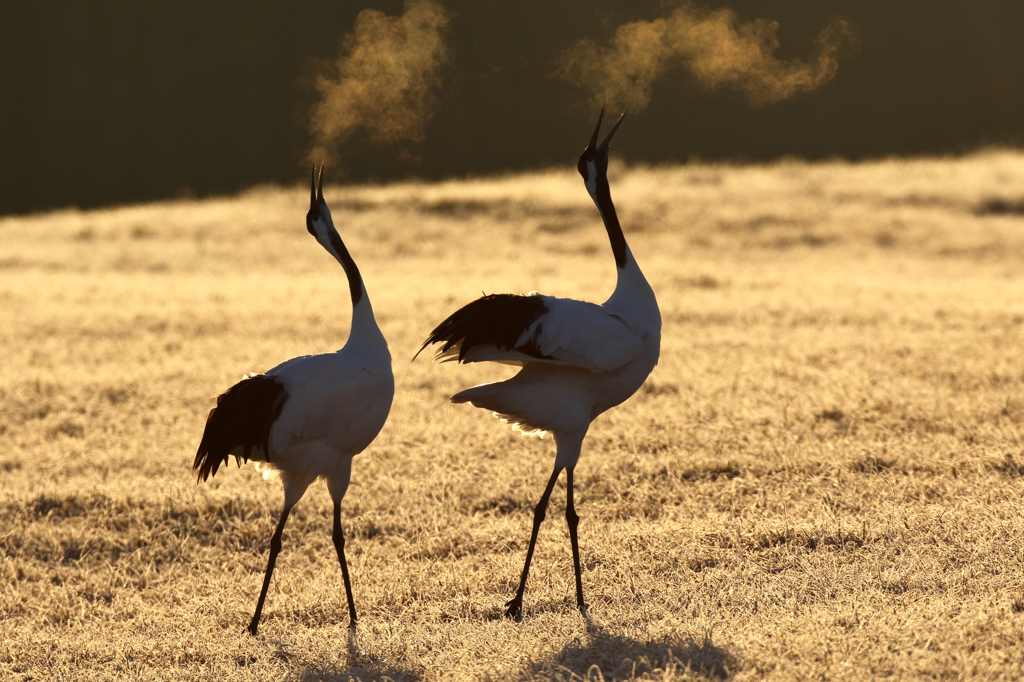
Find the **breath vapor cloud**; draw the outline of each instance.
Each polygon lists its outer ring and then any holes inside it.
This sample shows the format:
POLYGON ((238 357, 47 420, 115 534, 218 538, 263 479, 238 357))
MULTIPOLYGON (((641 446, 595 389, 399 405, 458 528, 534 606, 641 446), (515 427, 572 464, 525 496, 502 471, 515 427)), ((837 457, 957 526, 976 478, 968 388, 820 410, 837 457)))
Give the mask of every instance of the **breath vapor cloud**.
POLYGON ((686 2, 664 17, 649 21, 638 21, 619 26, 609 45, 600 45, 590 38, 581 39, 560 56, 556 72, 558 77, 591 89, 596 102, 611 100, 617 106, 643 110, 649 103, 654 82, 674 64, 682 64, 702 87, 712 90, 728 88, 739 92, 756 108, 816 89, 836 76, 839 58, 856 45, 854 29, 844 20, 838 18, 829 23, 814 40, 812 53, 806 61, 777 59, 774 55, 779 46, 777 21, 761 19, 742 24, 736 13, 728 9, 711 10, 686 2))
POLYGON ((389 143, 405 140, 420 141, 437 105, 436 90, 442 80, 442 68, 450 59, 448 33, 451 16, 437 0, 406 0, 403 14, 394 18, 376 10, 363 10, 357 17, 353 31, 343 39, 339 56, 316 77, 315 85, 319 98, 312 109, 309 122, 312 144, 309 160, 334 161, 336 148, 345 142, 357 129, 365 129, 372 140, 389 143))

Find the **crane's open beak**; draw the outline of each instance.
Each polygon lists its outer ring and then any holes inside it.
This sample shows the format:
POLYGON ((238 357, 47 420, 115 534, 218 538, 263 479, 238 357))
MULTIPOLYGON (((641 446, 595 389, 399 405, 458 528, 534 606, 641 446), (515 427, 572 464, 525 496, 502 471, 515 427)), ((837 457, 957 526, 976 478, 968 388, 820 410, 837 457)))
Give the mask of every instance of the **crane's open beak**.
POLYGON ((317 208, 316 185, 316 164, 314 163, 312 168, 311 179, 311 193, 310 197, 311 201, 309 210, 312 211, 317 208))
POLYGON ((622 113, 613 126, 611 130, 600 144, 597 142, 605 111, 607 104, 607 100, 601 110, 598 121, 588 146, 593 149, 602 151, 607 150, 609 144, 612 137, 621 123, 625 115, 625 112, 622 113))
POLYGON ((598 147, 598 137, 607 104, 607 100, 602 108, 595 128, 590 141, 587 147, 594 148, 598 147))
POLYGON ((623 120, 625 115, 624 111, 618 118, 610 131, 598 147, 598 149, 603 150, 607 150, 609 144, 612 137, 623 120))
POLYGON ((312 170, 311 181, 310 211, 318 209, 319 204, 323 202, 322 185, 322 180, 323 164, 321 163, 318 176, 316 164, 314 162, 312 170))

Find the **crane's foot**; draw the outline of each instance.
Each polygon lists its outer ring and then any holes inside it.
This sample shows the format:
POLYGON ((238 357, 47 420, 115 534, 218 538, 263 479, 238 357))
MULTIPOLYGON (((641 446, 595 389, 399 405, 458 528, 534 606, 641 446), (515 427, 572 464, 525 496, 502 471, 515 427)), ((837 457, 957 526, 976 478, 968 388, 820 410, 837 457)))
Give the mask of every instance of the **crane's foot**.
POLYGON ((355 631, 357 628, 357 619, 353 618, 350 621, 349 626, 348 626, 350 630, 355 631))
POLYGON ((257 636, 258 622, 254 621, 245 629, 253 637, 257 636))
POLYGON ((522 619, 522 595, 518 595, 506 603, 506 608, 505 617, 520 623, 522 619))

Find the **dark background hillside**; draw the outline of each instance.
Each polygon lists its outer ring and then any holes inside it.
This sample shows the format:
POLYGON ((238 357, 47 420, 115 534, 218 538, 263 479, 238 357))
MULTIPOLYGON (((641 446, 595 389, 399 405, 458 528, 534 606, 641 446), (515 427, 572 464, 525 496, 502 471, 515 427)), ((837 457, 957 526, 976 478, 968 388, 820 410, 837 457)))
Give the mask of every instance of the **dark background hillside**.
MULTIPOLYGON (((242 1, 155 3, 102 0, 90 2, 5 3, 0 10, 0 214, 74 205, 83 207, 160 198, 232 192, 262 182, 293 183, 306 175, 304 155, 310 145, 303 119, 315 96, 303 78, 312 60, 332 58, 359 11, 368 7, 401 14, 402 2, 312 0, 299 4, 242 1)), ((657 82, 649 108, 632 114, 616 141, 616 153, 631 161, 659 162, 691 159, 765 160, 789 154, 808 158, 957 153, 988 144, 1024 144, 1024 10, 1017 2, 932 0, 823 0, 812 3, 740 0, 704 4, 735 9, 743 20, 770 18, 780 22, 781 58, 806 57, 816 34, 834 17, 843 16, 859 30, 859 54, 841 61, 837 77, 813 93, 754 110, 733 92, 703 92, 680 70, 657 82)), ((663 9, 659 0, 446 1, 453 14, 454 61, 448 68, 441 104, 421 143, 405 143, 400 150, 373 145, 357 136, 342 152, 349 180, 461 176, 573 163, 589 132, 595 114, 585 92, 551 76, 553 59, 569 44, 586 35, 604 42, 621 22, 656 18, 663 9)))

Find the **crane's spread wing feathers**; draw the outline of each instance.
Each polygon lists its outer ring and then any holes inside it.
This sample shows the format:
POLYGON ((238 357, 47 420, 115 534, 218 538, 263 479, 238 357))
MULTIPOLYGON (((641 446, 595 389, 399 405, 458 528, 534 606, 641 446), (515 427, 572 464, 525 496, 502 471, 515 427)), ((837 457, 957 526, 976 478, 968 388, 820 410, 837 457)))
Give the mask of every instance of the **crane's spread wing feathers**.
POLYGON ((199 479, 204 481, 216 473, 220 465, 233 455, 239 460, 248 460, 255 456, 265 456, 268 450, 271 430, 282 409, 289 401, 289 396, 282 382, 266 375, 252 375, 234 385, 217 398, 217 406, 210 411, 193 466, 198 472, 199 479))
POLYGON ((484 296, 458 310, 438 326, 425 341, 421 350, 432 343, 444 343, 435 358, 442 361, 479 362, 488 361, 512 364, 539 362, 577 367, 596 372, 612 371, 626 364, 643 351, 643 340, 627 327, 622 319, 596 304, 533 294, 526 295, 501 294, 484 296))
POLYGON ((461 362, 481 361, 468 356, 473 348, 483 348, 519 351, 519 356, 541 357, 535 349, 518 343, 523 331, 547 311, 542 297, 538 295, 493 294, 484 296, 458 309, 434 329, 420 348, 420 353, 430 344, 442 343, 435 359, 443 360, 456 359, 461 362))

